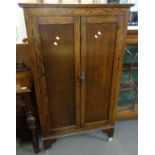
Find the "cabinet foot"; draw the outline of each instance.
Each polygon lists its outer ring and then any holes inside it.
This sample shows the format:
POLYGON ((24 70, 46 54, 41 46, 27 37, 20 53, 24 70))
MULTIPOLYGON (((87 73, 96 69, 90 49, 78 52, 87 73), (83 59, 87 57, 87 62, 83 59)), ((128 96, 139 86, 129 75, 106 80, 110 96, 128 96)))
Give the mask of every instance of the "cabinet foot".
POLYGON ((103 132, 107 134, 108 138, 108 141, 111 141, 114 135, 114 128, 109 128, 111 129, 104 129, 103 132))
POLYGON ((111 137, 109 138, 108 139, 109 142, 113 140, 113 138, 111 137))
POLYGON ((53 139, 49 140, 45 140, 43 141, 44 147, 45 150, 50 148, 52 144, 53 144, 58 140, 56 139, 53 139))
POLYGON ((39 153, 40 151, 40 149, 39 148, 35 148, 34 151, 35 153, 39 153))

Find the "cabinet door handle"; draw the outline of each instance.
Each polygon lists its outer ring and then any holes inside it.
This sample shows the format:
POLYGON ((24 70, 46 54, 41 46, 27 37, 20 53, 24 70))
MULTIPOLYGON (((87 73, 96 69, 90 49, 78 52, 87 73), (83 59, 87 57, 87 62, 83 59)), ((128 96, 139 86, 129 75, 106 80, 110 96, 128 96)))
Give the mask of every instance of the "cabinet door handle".
POLYGON ((85 72, 82 72, 80 78, 81 83, 84 83, 85 81, 85 72))

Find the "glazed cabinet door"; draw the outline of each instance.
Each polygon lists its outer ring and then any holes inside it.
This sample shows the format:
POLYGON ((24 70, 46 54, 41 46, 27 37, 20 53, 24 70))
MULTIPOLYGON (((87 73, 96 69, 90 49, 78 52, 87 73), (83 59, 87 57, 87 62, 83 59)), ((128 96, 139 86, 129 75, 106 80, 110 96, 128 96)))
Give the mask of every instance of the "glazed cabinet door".
POLYGON ((41 123, 43 130, 45 136, 52 133, 54 137, 58 134, 64 133, 68 131, 76 129, 80 126, 80 115, 79 111, 80 101, 80 86, 79 82, 80 66, 80 20, 78 17, 38 17, 36 21, 36 26, 34 30, 33 28, 33 33, 36 33, 36 37, 34 43, 37 50, 35 54, 37 67, 39 80, 37 84, 40 91, 40 95, 41 102, 39 102, 39 112, 41 123))
MULTIPOLYGON (((81 94, 81 122, 83 127, 101 127, 105 124, 110 122, 112 115, 111 116, 112 109, 116 103, 112 103, 112 98, 115 98, 112 95, 112 88, 114 88, 113 81, 113 77, 120 74, 112 74, 115 66, 115 61, 116 57, 119 53, 117 49, 121 41, 118 42, 119 38, 119 34, 124 33, 120 31, 120 21, 118 16, 97 16, 95 17, 82 17, 81 22, 81 31, 82 35, 81 42, 82 49, 81 54, 81 73, 82 77, 81 94)), ((115 81, 116 83, 119 81, 115 81)))

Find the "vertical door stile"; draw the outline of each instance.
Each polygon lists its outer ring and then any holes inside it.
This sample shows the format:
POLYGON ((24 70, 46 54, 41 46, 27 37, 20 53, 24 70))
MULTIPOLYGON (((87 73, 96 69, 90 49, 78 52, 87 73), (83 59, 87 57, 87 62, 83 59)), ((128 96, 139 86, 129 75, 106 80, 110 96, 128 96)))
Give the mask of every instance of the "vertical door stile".
MULTIPOLYGON (((87 49, 86 44, 86 36, 85 38, 86 32, 85 19, 86 19, 85 17, 81 17, 81 74, 84 73, 85 75, 85 81, 86 81, 87 76, 86 73, 86 47, 87 49)), ((86 86, 85 82, 83 82, 81 82, 81 126, 84 127, 85 125, 85 92, 86 86)))
POLYGON ((75 48, 74 46, 75 50, 75 93, 76 99, 75 97, 76 102, 75 100, 76 106, 76 127, 79 128, 80 128, 80 117, 81 119, 80 114, 80 79, 79 81, 80 73, 80 17, 74 17, 74 44, 75 48))

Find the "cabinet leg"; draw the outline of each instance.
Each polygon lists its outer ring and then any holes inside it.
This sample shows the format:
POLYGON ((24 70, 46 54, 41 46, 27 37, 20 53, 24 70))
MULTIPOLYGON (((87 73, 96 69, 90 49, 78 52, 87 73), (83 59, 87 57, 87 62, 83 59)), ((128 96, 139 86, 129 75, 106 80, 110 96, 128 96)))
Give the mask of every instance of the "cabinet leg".
POLYGON ((40 152, 39 143, 39 135, 37 131, 36 125, 36 121, 34 116, 32 115, 32 111, 28 111, 30 112, 26 112, 28 113, 26 114, 28 127, 31 131, 32 132, 33 140, 33 148, 35 152, 35 153, 39 153, 40 152))
POLYGON ((108 140, 111 141, 114 135, 114 128, 109 128, 111 129, 104 129, 103 132, 106 133, 109 138, 108 140))
POLYGON ((58 140, 56 139, 52 139, 48 140, 45 140, 43 141, 44 147, 45 150, 50 148, 52 144, 53 144, 58 140))

